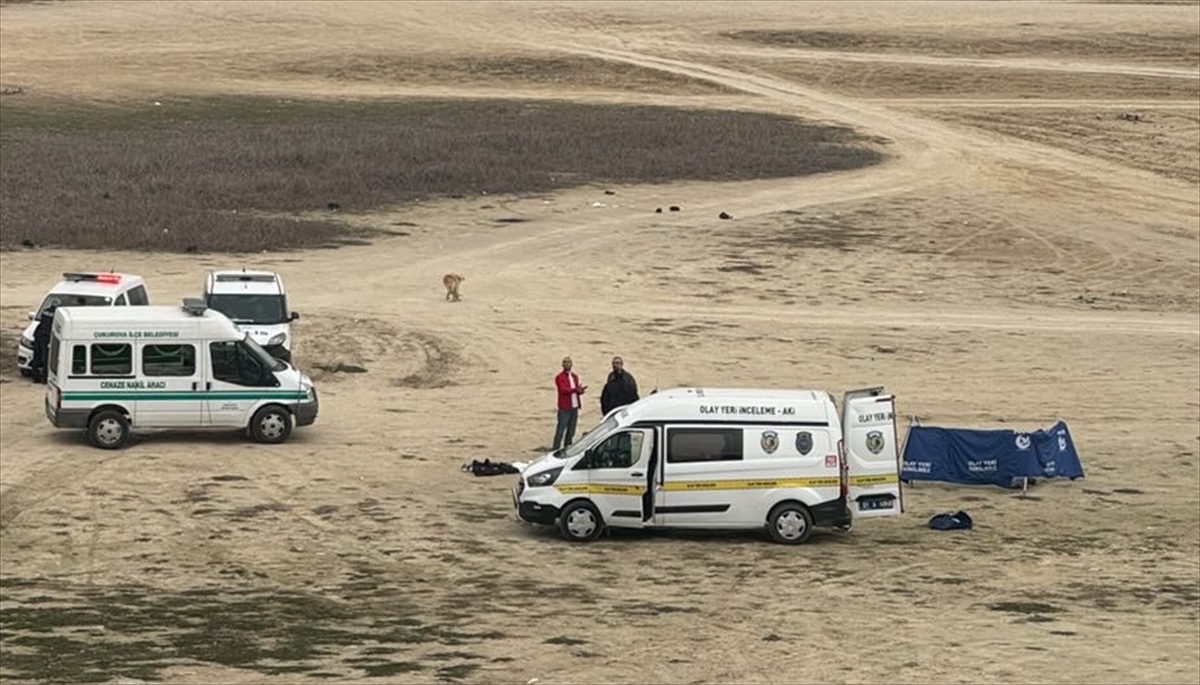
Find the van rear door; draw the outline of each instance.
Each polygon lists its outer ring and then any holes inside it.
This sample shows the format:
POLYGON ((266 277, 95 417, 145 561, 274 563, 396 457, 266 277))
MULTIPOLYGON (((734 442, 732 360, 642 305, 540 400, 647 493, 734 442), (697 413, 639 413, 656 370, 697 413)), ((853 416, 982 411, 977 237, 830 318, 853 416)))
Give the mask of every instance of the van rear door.
POLYGON ((848 504, 855 518, 900 515, 903 511, 899 476, 900 466, 895 419, 894 395, 884 394, 881 387, 846 392, 842 405, 842 420, 844 447, 848 479, 848 504))

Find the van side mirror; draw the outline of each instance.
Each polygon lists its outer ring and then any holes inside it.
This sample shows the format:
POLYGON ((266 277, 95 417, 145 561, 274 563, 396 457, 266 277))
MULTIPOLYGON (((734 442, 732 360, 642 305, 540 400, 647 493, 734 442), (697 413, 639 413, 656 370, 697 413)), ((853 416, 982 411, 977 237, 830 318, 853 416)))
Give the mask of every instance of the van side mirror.
POLYGON ((37 312, 29 311, 31 312, 27 312, 27 319, 31 321, 37 318, 36 313, 37 312))
POLYGON ((299 319, 301 317, 300 316, 299 312, 293 311, 292 311, 290 316, 290 320, 294 321, 299 319))

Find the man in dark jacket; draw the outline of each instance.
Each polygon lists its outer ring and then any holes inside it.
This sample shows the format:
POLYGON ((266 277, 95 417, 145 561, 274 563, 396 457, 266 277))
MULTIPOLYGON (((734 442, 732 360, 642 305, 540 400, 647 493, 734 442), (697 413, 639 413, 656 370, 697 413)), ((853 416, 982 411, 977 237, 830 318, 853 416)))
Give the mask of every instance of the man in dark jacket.
POLYGON ((602 391, 601 398, 602 414, 606 415, 613 409, 633 403, 639 399, 637 384, 633 376, 624 369, 622 357, 617 356, 612 359, 612 370, 602 391))
POLYGON ((46 368, 49 344, 56 307, 52 305, 42 312, 38 319, 38 323, 33 334, 34 345, 31 366, 32 378, 34 382, 45 383, 47 379, 47 372, 46 368))

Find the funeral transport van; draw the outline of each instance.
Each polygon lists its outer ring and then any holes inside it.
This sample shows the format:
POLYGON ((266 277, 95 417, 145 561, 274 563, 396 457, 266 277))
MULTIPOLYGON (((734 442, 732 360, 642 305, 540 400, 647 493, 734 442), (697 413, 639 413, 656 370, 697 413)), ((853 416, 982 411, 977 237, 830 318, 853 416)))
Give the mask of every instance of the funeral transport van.
POLYGON ((45 411, 54 427, 84 429, 93 446, 112 450, 124 446, 134 429, 220 427, 245 429, 250 437, 261 443, 281 443, 289 437, 294 426, 312 425, 318 414, 318 398, 311 379, 287 363, 272 356, 220 312, 207 308, 201 299, 184 299, 182 307, 150 306, 131 308, 93 307, 59 307, 54 318, 48 354, 45 411))
POLYGON ((859 519, 902 514, 894 398, 877 388, 852 391, 844 395, 840 413, 826 391, 804 390, 678 388, 661 391, 614 410, 575 443, 524 465, 511 494, 519 519, 536 524, 557 525, 565 539, 582 542, 596 539, 606 528, 696 528, 765 530, 778 543, 797 544, 808 540, 815 526, 847 530, 859 519))

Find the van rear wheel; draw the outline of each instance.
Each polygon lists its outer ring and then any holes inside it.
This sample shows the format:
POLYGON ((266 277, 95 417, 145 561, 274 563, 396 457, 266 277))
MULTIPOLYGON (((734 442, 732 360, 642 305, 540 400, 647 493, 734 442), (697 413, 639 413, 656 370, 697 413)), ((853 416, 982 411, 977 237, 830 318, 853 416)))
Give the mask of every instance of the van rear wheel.
POLYGON ((561 512, 559 522, 560 531, 565 538, 573 542, 588 542, 596 539, 602 531, 604 525, 601 515, 594 505, 588 501, 580 500, 568 504, 561 512))
POLYGON ((118 449, 126 443, 130 434, 130 423, 123 413, 114 409, 109 409, 98 412, 92 416, 89 422, 87 431, 89 440, 93 446, 104 449, 118 449))
POLYGON ((276 405, 269 405, 260 409, 254 414, 249 427, 251 436, 257 443, 276 444, 284 442, 289 436, 292 429, 291 414, 283 407, 276 405))
POLYGON ((775 507, 768 516, 767 526, 772 539, 776 542, 786 544, 800 544, 808 540, 812 532, 813 526, 812 517, 807 508, 801 504, 793 502, 785 502, 775 507))

